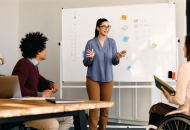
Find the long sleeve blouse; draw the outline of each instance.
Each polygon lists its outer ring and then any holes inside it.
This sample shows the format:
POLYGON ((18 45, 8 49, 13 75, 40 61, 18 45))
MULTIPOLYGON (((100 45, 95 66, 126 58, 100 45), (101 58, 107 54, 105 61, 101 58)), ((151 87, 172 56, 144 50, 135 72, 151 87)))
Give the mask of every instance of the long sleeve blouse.
POLYGON ((185 63, 181 65, 180 66, 178 71, 177 82, 176 88, 176 92, 175 96, 169 96, 168 100, 170 104, 171 103, 177 105, 179 105, 178 109, 166 114, 167 115, 178 113, 182 113, 188 115, 190 115, 189 111, 190 109, 190 62, 186 62, 188 63, 185 63))
POLYGON ((87 42, 85 49, 85 53, 83 62, 84 66, 88 67, 87 72, 87 77, 88 77, 94 81, 105 82, 110 82, 113 78, 113 70, 112 65, 118 65, 119 63, 119 59, 117 62, 116 59, 117 49, 115 41, 116 40, 106 37, 106 39, 104 43, 103 48, 101 45, 97 37, 95 37, 87 42), (94 52, 95 50, 95 55, 92 62, 91 62, 89 57, 86 57, 87 51, 88 49, 92 51, 92 48, 94 52))

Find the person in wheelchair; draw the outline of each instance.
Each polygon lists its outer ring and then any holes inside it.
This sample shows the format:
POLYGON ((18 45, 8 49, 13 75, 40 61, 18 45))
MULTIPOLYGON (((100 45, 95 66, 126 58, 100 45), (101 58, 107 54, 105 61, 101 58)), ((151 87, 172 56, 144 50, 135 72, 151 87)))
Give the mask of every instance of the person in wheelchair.
POLYGON ((158 126, 166 116, 171 115, 178 113, 181 113, 186 115, 190 115, 189 110, 190 112, 190 35, 185 37, 185 41, 183 49, 184 53, 184 56, 187 60, 187 62, 183 64, 180 65, 178 72, 177 79, 176 92, 171 94, 170 94, 163 88, 162 87, 164 96, 168 99, 168 102, 177 105, 179 105, 179 107, 177 108, 171 106, 163 103, 159 103, 152 106, 149 111, 150 116, 149 117, 149 125, 153 125, 158 126))

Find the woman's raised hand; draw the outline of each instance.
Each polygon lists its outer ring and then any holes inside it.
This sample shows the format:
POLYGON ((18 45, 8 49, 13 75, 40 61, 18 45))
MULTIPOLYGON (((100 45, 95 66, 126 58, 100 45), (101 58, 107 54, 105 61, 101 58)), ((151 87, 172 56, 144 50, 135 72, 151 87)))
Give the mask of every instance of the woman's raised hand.
POLYGON ((93 55, 94 57, 95 56, 95 52, 94 50, 92 54, 92 51, 88 49, 86 52, 87 52, 86 57, 89 57, 91 62, 93 59, 93 55), (94 52, 94 55, 93 54, 94 52))
POLYGON ((116 54, 116 58, 120 59, 121 58, 127 54, 127 51, 123 50, 124 51, 119 52, 116 54))
POLYGON ((95 51, 93 51, 93 53, 92 52, 92 51, 88 49, 86 52, 87 52, 86 57, 90 57, 91 58, 92 57, 93 59, 93 54, 94 52, 94 57, 95 55, 95 51))

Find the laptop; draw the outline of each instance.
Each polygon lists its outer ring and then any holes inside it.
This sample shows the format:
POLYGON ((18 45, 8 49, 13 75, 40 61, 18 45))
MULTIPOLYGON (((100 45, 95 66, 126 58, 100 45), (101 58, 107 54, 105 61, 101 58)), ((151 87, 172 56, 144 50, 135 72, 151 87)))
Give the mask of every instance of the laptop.
POLYGON ((18 76, 14 75, 16 76, 0 76, 0 98, 9 98, 13 99, 28 100, 40 100, 51 99, 55 99, 55 97, 46 97, 48 98, 44 97, 22 97, 21 90, 20 91, 20 86, 18 76))
POLYGON ((0 76, 0 98, 22 98, 20 87, 19 83, 18 76, 0 76))

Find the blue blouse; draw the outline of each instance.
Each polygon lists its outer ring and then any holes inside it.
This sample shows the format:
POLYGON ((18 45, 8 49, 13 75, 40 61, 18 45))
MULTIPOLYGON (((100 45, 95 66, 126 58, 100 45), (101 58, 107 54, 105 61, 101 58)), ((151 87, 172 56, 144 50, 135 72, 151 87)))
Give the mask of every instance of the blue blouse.
POLYGON ((87 77, 94 81, 105 82, 110 82, 113 78, 113 73, 112 64, 114 65, 118 65, 119 63, 119 59, 117 63, 116 60, 117 49, 115 41, 116 40, 106 37, 106 39, 104 43, 104 46, 102 47, 97 37, 95 37, 87 42, 85 49, 85 53, 83 62, 84 66, 88 67, 87 73, 87 77), (95 50, 95 55, 92 62, 90 62, 90 58, 88 57, 86 57, 87 52, 86 52, 88 49, 92 51, 92 48, 94 52, 95 50))

